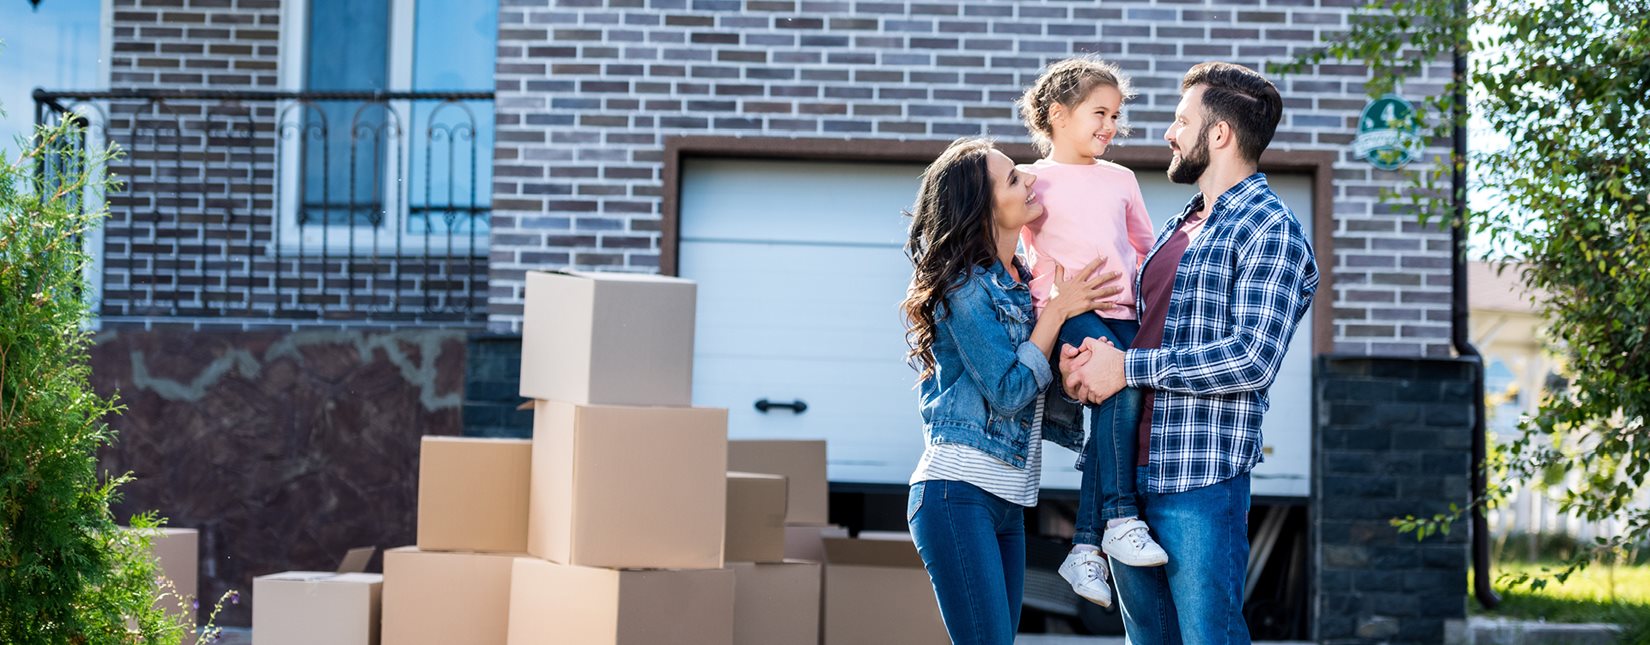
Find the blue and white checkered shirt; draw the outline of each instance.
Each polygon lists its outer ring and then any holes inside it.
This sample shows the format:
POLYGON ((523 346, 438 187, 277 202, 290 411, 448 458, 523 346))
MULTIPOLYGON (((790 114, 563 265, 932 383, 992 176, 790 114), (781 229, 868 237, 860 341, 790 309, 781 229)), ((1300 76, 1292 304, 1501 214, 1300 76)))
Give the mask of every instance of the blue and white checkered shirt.
MULTIPOLYGON (((1255 173, 1216 198, 1203 229, 1185 252, 1176 270, 1161 349, 1129 349, 1126 358, 1126 379, 1129 386, 1155 389, 1147 489, 1151 493, 1176 493, 1211 485, 1247 472, 1262 461, 1261 422, 1269 404, 1267 391, 1278 372, 1290 341, 1318 286, 1318 272, 1310 243, 1292 212, 1270 188, 1263 174, 1255 173)), ((1162 230, 1147 262, 1180 227, 1187 215, 1203 209, 1201 193, 1162 230)))

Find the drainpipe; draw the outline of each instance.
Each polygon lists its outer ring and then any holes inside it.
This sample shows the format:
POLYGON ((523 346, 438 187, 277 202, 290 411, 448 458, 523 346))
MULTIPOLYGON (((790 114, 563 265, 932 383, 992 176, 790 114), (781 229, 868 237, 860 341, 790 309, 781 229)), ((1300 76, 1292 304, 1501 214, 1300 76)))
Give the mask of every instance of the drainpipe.
MULTIPOLYGON (((1470 527, 1474 595, 1482 607, 1493 610, 1501 600, 1492 587, 1490 544, 1487 520, 1481 502, 1487 488, 1487 440, 1484 397, 1485 389, 1485 372, 1482 354, 1469 340, 1466 241, 1466 176, 1467 135, 1466 124, 1468 68, 1465 42, 1458 42, 1455 47, 1454 62, 1455 87, 1453 106, 1453 167, 1452 171, 1453 217, 1451 229, 1453 256, 1452 283, 1452 343, 1459 356, 1472 359, 1473 434, 1472 439, 1472 496, 1470 527)), ((1468 11, 1467 0, 1455 0, 1457 16, 1464 18, 1468 11)))

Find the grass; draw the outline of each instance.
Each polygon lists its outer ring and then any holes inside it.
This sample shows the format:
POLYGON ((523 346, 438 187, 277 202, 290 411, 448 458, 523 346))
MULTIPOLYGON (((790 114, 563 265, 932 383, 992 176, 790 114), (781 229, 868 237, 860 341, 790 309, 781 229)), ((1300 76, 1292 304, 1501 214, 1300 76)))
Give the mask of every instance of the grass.
POLYGON ((1623 643, 1650 643, 1650 564, 1625 565, 1597 562, 1571 576, 1563 584, 1553 579, 1551 573, 1543 573, 1543 568, 1556 571, 1562 567, 1555 562, 1536 563, 1500 562, 1496 566, 1496 590, 1502 595, 1502 602, 1494 611, 1485 611, 1474 602, 1470 604, 1475 614, 1566 623, 1611 623, 1623 626, 1623 643), (1520 572, 1549 580, 1543 588, 1533 589, 1526 585, 1511 586, 1502 576, 1520 572))

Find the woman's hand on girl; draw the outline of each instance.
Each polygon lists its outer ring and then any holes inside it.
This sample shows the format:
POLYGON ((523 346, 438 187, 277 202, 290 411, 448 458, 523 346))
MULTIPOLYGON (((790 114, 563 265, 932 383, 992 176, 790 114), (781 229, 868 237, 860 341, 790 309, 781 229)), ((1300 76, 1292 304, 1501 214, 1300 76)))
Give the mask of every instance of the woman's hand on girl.
POLYGON ((1062 266, 1056 264, 1047 311, 1055 312, 1063 320, 1089 311, 1108 310, 1118 306, 1108 300, 1122 291, 1122 286, 1118 282, 1121 273, 1114 271, 1102 273, 1098 270, 1109 260, 1106 256, 1100 256, 1068 279, 1062 266))

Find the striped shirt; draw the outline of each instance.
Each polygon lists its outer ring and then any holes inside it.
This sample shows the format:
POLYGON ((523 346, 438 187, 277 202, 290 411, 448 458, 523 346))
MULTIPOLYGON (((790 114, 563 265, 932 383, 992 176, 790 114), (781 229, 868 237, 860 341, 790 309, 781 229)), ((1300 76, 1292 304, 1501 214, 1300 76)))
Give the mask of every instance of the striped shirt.
MULTIPOLYGON (((1176 493, 1211 485, 1248 472, 1262 460, 1261 421, 1269 405, 1267 392, 1277 374, 1290 341, 1318 286, 1318 272, 1310 245, 1293 213, 1271 189, 1262 173, 1255 173, 1220 195, 1210 209, 1205 229, 1186 249, 1175 274, 1160 349, 1129 349, 1126 356, 1126 385, 1154 390, 1146 493, 1176 493)), ((1146 264, 1175 235, 1184 219, 1204 208, 1201 193, 1164 227, 1146 264)))
POLYGON ((1045 400, 1039 396, 1036 400, 1035 418, 1031 426, 1025 468, 1017 468, 974 448, 953 443, 928 444, 909 482, 909 484, 932 480, 960 481, 974 485, 1008 502, 1027 507, 1035 506, 1038 498, 1041 472, 1041 430, 1045 400))

